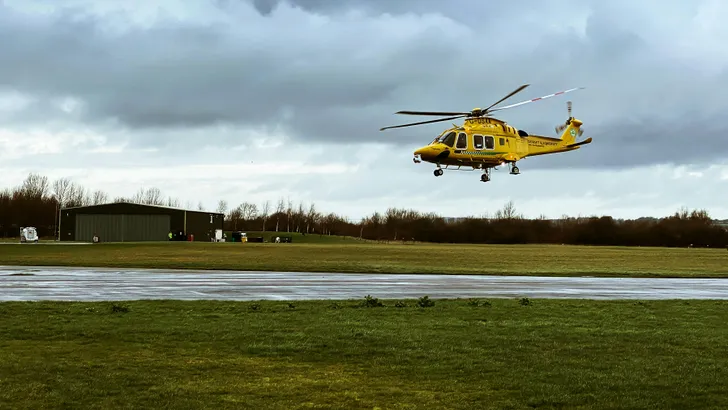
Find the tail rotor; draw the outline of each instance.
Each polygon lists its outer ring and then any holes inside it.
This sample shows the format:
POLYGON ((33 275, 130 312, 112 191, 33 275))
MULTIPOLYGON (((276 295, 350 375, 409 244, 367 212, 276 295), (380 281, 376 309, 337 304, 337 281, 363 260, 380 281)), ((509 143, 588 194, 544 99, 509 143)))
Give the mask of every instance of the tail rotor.
MULTIPOLYGON (((566 122, 555 127, 555 132, 558 134, 562 133, 566 128, 569 124, 573 118, 572 113, 572 101, 567 101, 567 106, 568 118, 566 122)), ((579 136, 583 135, 583 130, 581 127, 578 132, 579 136)))

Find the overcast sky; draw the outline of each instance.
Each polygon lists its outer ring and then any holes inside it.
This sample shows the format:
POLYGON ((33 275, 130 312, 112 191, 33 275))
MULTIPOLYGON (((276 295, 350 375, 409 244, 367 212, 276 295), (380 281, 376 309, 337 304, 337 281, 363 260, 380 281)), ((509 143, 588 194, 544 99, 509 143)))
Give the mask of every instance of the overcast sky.
POLYGON ((728 37, 728 3, 723 1, 527 0, 508 2, 409 0, 162 0, 156 1, 0 0, 0 168, 0 186, 17 186, 30 171, 54 178, 67 176, 91 189, 103 189, 112 196, 131 195, 141 187, 159 187, 164 194, 214 209, 219 198, 234 204, 286 197, 355 219, 393 205, 454 216, 492 214, 510 199, 525 216, 610 215, 617 217, 668 216, 681 207, 707 209, 713 217, 728 218, 728 124, 725 120, 728 49, 720 44, 728 37), (567 119, 566 101, 573 100, 573 112, 594 142, 576 151, 520 161, 521 176, 509 175, 505 167, 494 172, 490 183, 479 182, 480 173, 451 171, 434 178, 432 164, 413 164, 411 153, 448 127, 448 122, 380 132, 380 127, 429 118, 393 115, 396 110, 466 110, 489 105, 525 82, 532 85, 507 102, 512 103, 575 87, 586 89, 497 113, 498 117, 530 133, 554 136, 554 127, 567 119))

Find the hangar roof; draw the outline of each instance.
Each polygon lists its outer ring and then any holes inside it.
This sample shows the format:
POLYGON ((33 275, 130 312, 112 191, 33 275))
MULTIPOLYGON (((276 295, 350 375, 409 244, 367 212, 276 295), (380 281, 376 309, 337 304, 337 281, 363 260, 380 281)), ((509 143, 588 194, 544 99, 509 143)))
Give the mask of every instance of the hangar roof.
POLYGON ((176 207, 149 204, 139 203, 124 201, 117 201, 115 202, 111 202, 99 204, 91 205, 87 205, 71 207, 65 207, 60 210, 67 210, 89 208, 95 208, 107 206, 112 205, 129 205, 139 207, 144 207, 166 209, 189 212, 202 213, 218 215, 223 215, 223 213, 200 210, 194 210, 176 207))

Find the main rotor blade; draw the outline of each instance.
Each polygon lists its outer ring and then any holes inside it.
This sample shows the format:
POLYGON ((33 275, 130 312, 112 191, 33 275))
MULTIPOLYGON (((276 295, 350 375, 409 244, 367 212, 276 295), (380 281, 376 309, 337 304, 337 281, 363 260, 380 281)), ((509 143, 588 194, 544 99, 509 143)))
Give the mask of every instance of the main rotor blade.
POLYGON ((481 111, 483 112, 487 112, 493 107, 511 97, 524 89, 530 85, 528 84, 524 84, 501 99, 487 108, 481 111))
POLYGON ((380 131, 383 131, 387 129, 407 127, 409 126, 420 125, 424 124, 440 122, 445 121, 466 117, 468 115, 460 115, 456 116, 444 118, 433 120, 418 122, 399 125, 380 128, 380 131))
POLYGON ((578 87, 567 90, 558 92, 548 95, 517 103, 506 106, 501 107, 490 110, 492 112, 506 109, 511 108, 525 104, 541 100, 563 94, 580 89, 584 89, 584 87, 578 87))
POLYGON ((468 115, 469 115, 469 112, 442 112, 420 111, 399 111, 395 114, 418 115, 443 116, 468 115))

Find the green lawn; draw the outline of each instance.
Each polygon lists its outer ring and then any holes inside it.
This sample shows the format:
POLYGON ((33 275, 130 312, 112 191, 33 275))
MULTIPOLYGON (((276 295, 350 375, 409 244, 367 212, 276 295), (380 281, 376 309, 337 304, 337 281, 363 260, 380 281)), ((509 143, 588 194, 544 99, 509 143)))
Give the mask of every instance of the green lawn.
MULTIPOLYGON (((264 232, 260 231, 242 231, 245 232, 248 238, 257 237, 263 237, 266 242, 272 242, 276 236, 290 236, 293 243, 331 244, 346 244, 369 243, 374 243, 375 241, 347 236, 330 235, 316 234, 305 234, 293 232, 280 232, 268 231, 264 232)), ((226 232, 228 240, 229 242, 232 237, 231 232, 226 232)))
POLYGON ((529 275, 657 276, 690 277, 728 277, 728 252, 724 249, 560 246, 556 245, 395 244, 361 243, 352 239, 350 243, 293 243, 289 244, 249 243, 170 242, 136 244, 50 245, 0 245, 0 264, 11 265, 112 266, 117 267, 255 270, 332 272, 484 274, 529 275))
POLYGON ((405 307, 397 307, 394 301, 384 301, 385 307, 361 307, 362 301, 328 302, 207 302, 142 301, 122 303, 115 313, 111 303, 0 303, 0 403, 6 408, 162 408, 345 408, 350 409, 471 408, 728 408, 726 359, 728 303, 711 301, 668 301, 630 302, 534 300, 524 306, 514 299, 495 299, 490 306, 472 305, 467 301, 435 301, 435 307, 417 307, 417 300, 408 300, 405 307))
MULTIPOLYGON (((277 236, 291 236, 293 243, 307 243, 330 244, 345 244, 368 243, 375 243, 376 241, 361 239, 349 236, 325 235, 316 233, 312 234, 306 234, 294 232, 254 231, 244 231, 249 238, 256 237, 263 237, 266 242, 270 242, 277 236)), ((0 242, 19 242, 19 237, 9 237, 7 238, 0 238, 0 242)), ((51 243, 56 239, 52 237, 41 237, 40 242, 47 243, 51 243)), ((232 241, 232 231, 225 231, 228 241, 232 241)))

